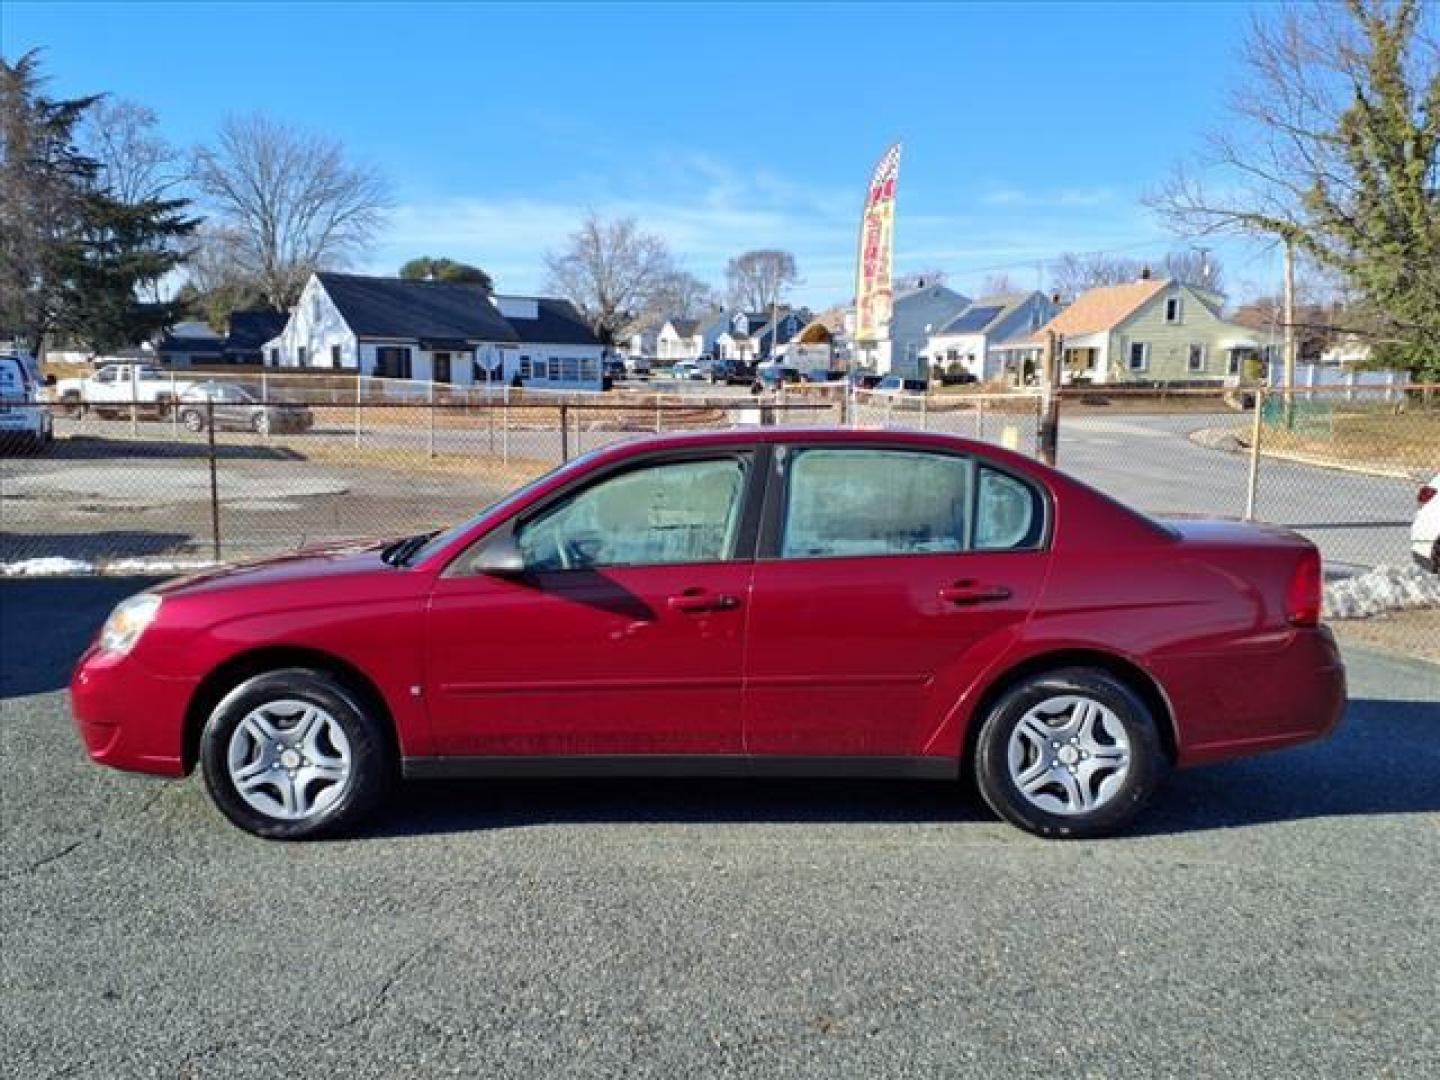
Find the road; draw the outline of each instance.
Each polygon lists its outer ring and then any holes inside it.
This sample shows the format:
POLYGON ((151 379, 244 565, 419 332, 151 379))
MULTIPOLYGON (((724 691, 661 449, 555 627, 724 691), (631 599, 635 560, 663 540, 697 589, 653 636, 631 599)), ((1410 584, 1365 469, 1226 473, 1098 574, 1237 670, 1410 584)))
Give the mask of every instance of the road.
POLYGON ((229 828, 207 804, 200 785, 117 774, 88 763, 68 722, 63 687, 70 663, 109 605, 143 581, 0 583, 0 806, 4 819, 2 1072, 17 1077, 485 1076, 1024 1077, 1435 1077, 1440 1048, 1434 1005, 1440 965, 1435 866, 1440 826, 1440 668, 1359 651, 1348 654, 1353 698, 1344 726, 1328 744, 1174 776, 1139 834, 1099 843, 1043 843, 996 823, 947 786, 840 783, 523 783, 425 786, 406 790, 372 832, 352 840, 302 845, 265 844, 229 828))

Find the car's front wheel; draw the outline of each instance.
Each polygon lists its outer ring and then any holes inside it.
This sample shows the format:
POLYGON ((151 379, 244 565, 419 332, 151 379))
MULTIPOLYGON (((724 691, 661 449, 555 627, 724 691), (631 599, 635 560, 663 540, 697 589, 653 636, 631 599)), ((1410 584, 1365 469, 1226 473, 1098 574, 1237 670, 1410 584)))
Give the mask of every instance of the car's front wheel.
POLYGON ((363 697, 328 673, 306 669, 285 669, 257 675, 232 690, 216 705, 201 734, 200 759, 207 788, 218 808, 237 826, 257 835, 278 839, 301 839, 351 830, 381 802, 393 780, 395 765, 381 719, 363 697))
POLYGON ((182 411, 180 419, 186 429, 193 433, 199 433, 205 429, 205 417, 199 410, 189 409, 182 411))
POLYGON ((987 804, 1004 819, 1035 834, 1053 838, 1087 838, 1112 834, 1128 824, 1151 796, 1169 767, 1151 711, 1129 687, 1106 671, 1087 668, 1070 668, 1034 675, 1009 688, 990 708, 977 740, 975 766, 978 787, 987 804))

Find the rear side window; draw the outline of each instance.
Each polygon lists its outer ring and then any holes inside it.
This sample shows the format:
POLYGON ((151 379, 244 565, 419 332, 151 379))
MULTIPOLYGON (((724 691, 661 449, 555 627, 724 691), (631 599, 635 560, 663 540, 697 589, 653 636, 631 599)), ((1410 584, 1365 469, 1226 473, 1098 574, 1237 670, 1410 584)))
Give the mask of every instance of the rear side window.
POLYGON ((965 458, 908 451, 816 448, 797 451, 790 462, 780 554, 782 558, 796 558, 950 553, 964 551, 971 494, 972 463, 965 458))
POLYGON ((1043 499, 1035 488, 1009 475, 981 466, 978 471, 977 496, 975 518, 974 547, 978 550, 1008 550, 1033 548, 1039 545, 1044 525, 1043 499))

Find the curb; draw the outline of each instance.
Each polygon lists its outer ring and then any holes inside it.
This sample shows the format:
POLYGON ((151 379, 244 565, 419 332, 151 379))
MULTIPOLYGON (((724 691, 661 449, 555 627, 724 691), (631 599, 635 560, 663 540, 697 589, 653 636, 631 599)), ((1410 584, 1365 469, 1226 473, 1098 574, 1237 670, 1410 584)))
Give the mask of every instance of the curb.
MULTIPOLYGON (((1351 474, 1409 481, 1417 481, 1418 474, 1410 471, 1372 466, 1355 465, 1293 452, 1269 450, 1262 448, 1260 457, 1334 470, 1351 474)), ((1228 428, 1200 428, 1186 436, 1192 443, 1203 448, 1226 453, 1249 455, 1248 432, 1240 433, 1228 428), (1227 450, 1208 441, 1209 437, 1222 437, 1232 439, 1244 449, 1238 450, 1227 450)))

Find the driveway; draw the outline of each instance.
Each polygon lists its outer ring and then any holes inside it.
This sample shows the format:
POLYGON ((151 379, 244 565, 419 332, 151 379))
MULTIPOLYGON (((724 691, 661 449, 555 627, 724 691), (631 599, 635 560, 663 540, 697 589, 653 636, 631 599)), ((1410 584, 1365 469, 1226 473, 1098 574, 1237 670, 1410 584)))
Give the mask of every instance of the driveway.
POLYGON ((1343 729, 1327 744, 1175 776, 1138 835, 1097 843, 1045 843, 998 824, 948 786, 865 783, 483 783, 409 788, 368 836, 290 846, 254 840, 223 823, 197 783, 120 775, 87 763, 69 723, 63 686, 72 661, 110 605, 144 581, 55 581, 0 584, 0 806, 4 821, 3 998, 0 1009, 5 1074, 19 1077, 540 1076, 1293 1077, 1434 1075, 1440 1040, 1433 1009, 1440 964, 1434 856, 1440 831, 1440 668, 1356 650, 1348 654, 1353 698, 1343 729))

